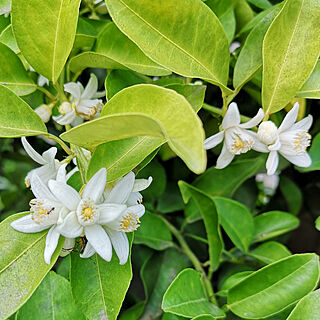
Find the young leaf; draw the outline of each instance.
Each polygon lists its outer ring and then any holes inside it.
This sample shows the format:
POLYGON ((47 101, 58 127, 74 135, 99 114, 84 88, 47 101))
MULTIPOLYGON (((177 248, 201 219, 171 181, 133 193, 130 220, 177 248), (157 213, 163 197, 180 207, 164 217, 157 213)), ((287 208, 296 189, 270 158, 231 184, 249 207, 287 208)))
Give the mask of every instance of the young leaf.
POLYGON ((263 46, 263 71, 262 104, 266 113, 273 113, 282 109, 292 100, 299 90, 309 77, 318 59, 320 50, 320 15, 319 4, 317 0, 287 0, 284 5, 281 11, 271 25, 264 39, 263 46))
MULTIPOLYGON (((110 320, 116 320, 132 278, 131 262, 129 257, 128 262, 124 265, 120 265, 118 258, 113 251, 113 256, 111 262, 106 262, 96 254, 90 258, 84 259, 80 258, 79 253, 71 254, 71 270, 70 279, 73 297, 77 306, 88 319, 99 318, 106 318, 110 320)), ((132 235, 129 240, 132 244, 132 235)))
POLYGON ((228 294, 228 305, 231 311, 242 318, 249 319, 259 319, 271 316, 283 310, 298 301, 315 288, 319 280, 319 257, 315 254, 298 254, 283 259, 267 266, 253 273, 231 289, 228 294))
POLYGON ((285 212, 279 211, 272 211, 261 214, 254 218, 255 231, 254 234, 254 242, 264 241, 277 236, 288 232, 298 227, 299 225, 299 219, 291 214, 285 212))
POLYGON ((283 195, 286 200, 289 210, 289 212, 293 214, 293 215, 297 215, 299 212, 301 208, 303 200, 303 196, 300 189, 299 188, 295 183, 294 181, 283 175, 282 175, 280 179, 280 189, 283 195))
POLYGON ((58 319, 81 320, 85 320, 84 316, 76 307, 71 295, 71 287, 69 281, 52 271, 50 271, 41 283, 32 296, 24 306, 17 312, 16 320, 26 320, 43 319, 45 314, 47 318, 58 319))
POLYGON ((303 86, 299 91, 296 96, 299 97, 310 99, 320 99, 320 61, 318 61, 310 76, 306 82, 303 86))
POLYGON ((175 278, 163 296, 162 308, 165 312, 169 312, 178 315, 190 318, 203 314, 211 314, 217 319, 225 317, 224 312, 215 305, 209 302, 206 296, 201 279, 201 275, 193 269, 185 269, 175 278))
POLYGON ((0 124, 0 137, 16 137, 38 135, 45 134, 47 131, 46 127, 43 122, 40 118, 33 110, 30 106, 9 89, 4 86, 0 85, 0 107, 1 111, 0 124))
POLYGON ((45 239, 48 231, 31 234, 24 233, 16 231, 10 226, 11 222, 27 214, 25 213, 20 213, 10 216, 0 223, 0 232, 1 236, 0 243, 1 248, 0 263, 0 287, 3 288, 0 298, 0 319, 6 319, 23 305, 30 297, 52 267, 56 261, 62 248, 64 240, 61 236, 57 248, 51 259, 51 264, 47 265, 44 260, 45 239))
POLYGON ((13 91, 18 95, 26 95, 31 93, 36 90, 36 86, 32 79, 28 75, 21 61, 15 53, 8 47, 0 42, 0 60, 6 63, 1 63, 0 68, 0 84, 4 85, 13 91))
POLYGON ((1 32, 0 37, 0 42, 6 45, 13 51, 17 54, 20 53, 20 49, 19 49, 15 38, 13 34, 12 25, 10 24, 1 32))
POLYGON ((22 54, 35 70, 52 81, 56 82, 65 64, 74 42, 78 18, 78 12, 81 0, 57 0, 53 1, 39 0, 31 0, 27 1, 21 0, 12 0, 12 24, 15 37, 22 54))
POLYGON ((241 272, 237 272, 226 278, 222 284, 219 292, 217 292, 217 295, 221 297, 227 297, 228 293, 229 290, 244 279, 245 278, 250 275, 253 271, 243 271, 241 272))
POLYGON ((109 13, 119 29, 138 45, 145 54, 161 65, 174 72, 187 77, 201 78, 219 86, 227 92, 231 91, 226 87, 228 74, 229 56, 228 40, 218 19, 210 9, 199 0, 182 0, 178 1, 172 0, 163 1, 157 0, 153 1, 143 0, 138 2, 131 0, 107 0, 106 2, 109 13))

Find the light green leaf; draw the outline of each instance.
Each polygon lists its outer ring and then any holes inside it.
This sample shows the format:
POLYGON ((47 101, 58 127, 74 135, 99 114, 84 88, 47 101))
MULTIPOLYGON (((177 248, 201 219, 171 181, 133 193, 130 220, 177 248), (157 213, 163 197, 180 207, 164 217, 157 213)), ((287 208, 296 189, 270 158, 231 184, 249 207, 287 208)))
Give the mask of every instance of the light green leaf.
POLYGON ((143 244, 153 249, 158 250, 163 250, 173 246, 172 237, 170 231, 165 223, 161 218, 154 214, 147 211, 141 219, 141 225, 135 233, 134 243, 139 244, 143 244))
POLYGON ((135 43, 130 40, 122 33, 119 30, 114 23, 108 23, 104 29, 98 34, 97 41, 94 52, 87 52, 71 58, 69 67, 74 72, 80 71, 88 67, 109 69, 110 68, 129 69, 144 74, 158 76, 167 75, 172 73, 148 58, 136 45, 135 43), (95 57, 95 59, 90 59, 86 60, 86 57, 95 57))
POLYGON ((299 171, 306 172, 320 170, 320 133, 318 133, 313 140, 312 143, 311 147, 309 151, 309 154, 312 160, 312 165, 306 168, 299 168, 299 171))
POLYGON ((248 0, 248 2, 252 4, 258 8, 259 8, 264 10, 269 8, 273 5, 267 0, 248 0))
POLYGON ((91 49, 96 40, 98 32, 97 32, 93 26, 84 19, 83 18, 79 18, 76 31, 75 40, 73 46, 73 48, 87 48, 91 49))
POLYGON ((32 79, 28 75, 21 61, 11 49, 5 45, 0 42, 0 61, 5 61, 5 63, 1 63, 0 68, 0 83, 4 85, 13 91, 18 95, 26 95, 31 93, 36 90, 36 86, 32 79))
POLYGON ((246 0, 234 0, 234 8, 236 20, 237 30, 238 31, 240 30, 251 21, 254 17, 254 12, 246 0))
POLYGON ((302 193, 297 184, 286 176, 282 175, 280 179, 280 189, 287 203, 289 210, 289 212, 293 214, 293 215, 297 215, 299 212, 301 208, 303 200, 303 197, 302 193))
POLYGON ((100 168, 107 168, 107 178, 109 183, 123 176, 129 172, 142 162, 146 157, 164 143, 162 138, 144 136, 142 137, 134 137, 115 141, 111 141, 98 146, 95 150, 89 163, 87 174, 87 179, 90 179, 100 168))
POLYGON ((300 320, 304 319, 313 320, 318 320, 320 317, 320 289, 318 289, 300 300, 294 309, 290 314, 287 320, 300 320))
POLYGON ((10 24, 1 32, 0 37, 0 42, 6 45, 13 51, 17 54, 20 53, 20 49, 19 49, 15 38, 13 33, 11 24, 10 24))
POLYGON ((40 118, 27 103, 26 103, 13 92, 0 84, 0 107, 1 111, 0 124, 0 137, 16 137, 38 135, 45 134, 47 131, 46 127, 40 118))
POLYGON ((298 227, 299 225, 299 219, 291 214, 285 212, 279 211, 272 211, 261 214, 254 218, 255 231, 254 236, 254 242, 264 241, 277 236, 288 232, 298 227))
POLYGON ((243 272, 238 272, 226 278, 221 287, 220 291, 216 293, 218 294, 216 295, 223 297, 227 297, 228 291, 233 287, 240 282, 245 278, 250 275, 253 271, 241 271, 243 272))
POLYGON ((311 99, 320 99, 320 61, 318 61, 313 71, 308 79, 299 91, 296 96, 299 97, 311 99))
POLYGON ((209 245, 210 270, 213 271, 217 270, 219 266, 223 247, 223 242, 220 230, 219 222, 219 218, 217 210, 215 203, 211 198, 201 191, 183 181, 179 181, 179 188, 188 192, 191 198, 194 202, 204 221, 205 226, 209 245))
POLYGON ((0 223, 0 232, 1 236, 0 243, 1 248, 0 263, 0 288, 2 288, 0 298, 0 319, 6 319, 23 305, 30 297, 57 260, 64 241, 61 236, 56 250, 51 259, 51 264, 47 265, 44 260, 44 256, 45 240, 47 231, 31 234, 22 233, 14 230, 10 225, 11 222, 27 214, 25 213, 21 213, 10 216, 0 223))
POLYGON ((78 12, 81 0, 57 0, 53 1, 35 0, 12 0, 12 21, 13 31, 19 47, 23 55, 30 64, 36 71, 54 82, 56 82, 64 66, 72 48, 75 36, 78 18, 78 12))
POLYGON ((241 317, 247 319, 259 319, 271 316, 283 310, 287 307, 297 302, 316 287, 319 279, 319 257, 315 254, 301 254, 291 256, 271 264, 253 273, 234 287, 230 289, 228 296, 228 305, 232 312, 241 317))
MULTIPOLYGON (((130 255, 127 263, 123 265, 119 265, 119 260, 114 251, 111 262, 107 262, 101 258, 96 254, 90 258, 86 259, 81 259, 78 253, 71 254, 71 270, 70 279, 73 297, 76 304, 79 309, 87 318, 92 319, 96 318, 101 319, 105 318, 111 320, 116 320, 132 278, 130 255)), ((130 244, 132 243, 132 235, 128 233, 130 244)))
POLYGON ((315 221, 315 226, 318 231, 320 231, 320 217, 318 217, 315 221))
POLYGON ((203 148, 204 134, 201 121, 185 98, 171 90, 152 85, 136 85, 123 90, 110 99, 102 111, 100 118, 86 123, 74 128, 67 132, 61 135, 62 139, 75 144, 89 148, 96 146, 107 141, 123 139, 134 136, 155 136, 167 141, 169 145, 176 154, 182 158, 190 169, 198 174, 204 171, 206 164, 206 154, 203 148))
POLYGON ((252 216, 248 209, 242 204, 236 201, 227 198, 219 197, 214 197, 213 199, 219 216, 220 222, 223 228, 237 248, 246 253, 250 245, 253 238, 254 230, 254 225, 252 216))
POLYGON ((229 54, 228 41, 222 26, 212 11, 200 0, 182 0, 178 1, 172 0, 163 1, 159 0, 152 1, 144 0, 137 1, 131 0, 107 0, 106 2, 109 13, 119 29, 138 45, 144 53, 159 64, 176 73, 193 78, 201 78, 219 86, 226 92, 232 91, 225 87, 227 83, 229 60, 229 54))
POLYGON ((169 312, 178 315, 190 318, 190 317, 194 317, 200 314, 209 314, 213 315, 215 319, 223 318, 225 315, 223 311, 213 304, 208 301, 201 280, 201 275, 193 269, 185 269, 175 278, 163 296, 162 308, 165 312, 169 312))
POLYGON ((262 244, 256 248, 251 251, 250 251, 249 255, 260 261, 265 264, 269 264, 274 262, 291 255, 291 252, 282 244, 278 242, 272 241, 270 241, 262 244))
POLYGON ((19 311, 16 317, 16 320, 25 320, 44 319, 44 314, 46 319, 57 319, 80 320, 85 320, 84 316, 76 307, 71 295, 71 289, 69 281, 52 271, 50 271, 28 301, 19 311))
POLYGON ((271 25, 264 39, 263 48, 263 71, 262 104, 266 113, 273 113, 282 109, 292 100, 299 90, 309 77, 313 70, 318 59, 320 50, 320 13, 318 0, 287 0, 284 5, 281 11, 271 25))

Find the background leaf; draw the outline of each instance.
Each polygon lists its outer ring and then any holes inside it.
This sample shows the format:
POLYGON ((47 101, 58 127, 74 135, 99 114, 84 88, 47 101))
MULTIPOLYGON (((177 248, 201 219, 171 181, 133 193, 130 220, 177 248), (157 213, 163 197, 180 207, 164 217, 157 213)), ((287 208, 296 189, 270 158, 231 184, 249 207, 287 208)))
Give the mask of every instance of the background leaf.
POLYGON ((318 61, 309 78, 308 79, 299 91, 297 95, 295 96, 299 97, 311 99, 320 99, 320 61, 318 61))

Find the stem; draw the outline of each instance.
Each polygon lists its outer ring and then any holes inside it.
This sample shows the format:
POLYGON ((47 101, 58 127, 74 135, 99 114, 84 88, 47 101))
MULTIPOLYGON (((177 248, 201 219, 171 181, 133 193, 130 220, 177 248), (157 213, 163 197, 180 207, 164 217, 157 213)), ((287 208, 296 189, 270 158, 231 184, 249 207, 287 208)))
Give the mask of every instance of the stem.
POLYGON ((81 74, 81 71, 80 71, 76 73, 75 74, 72 79, 71 82, 76 82, 76 81, 81 74))
POLYGON ((53 84, 59 95, 61 99, 61 100, 65 101, 69 101, 68 100, 64 92, 58 83, 55 83, 53 84))
POLYGON ((77 162, 77 166, 78 166, 81 177, 82 183, 85 184, 86 182, 86 174, 88 165, 88 161, 83 152, 80 146, 72 145, 72 149, 75 151, 77 162))
POLYGON ((185 83, 188 84, 190 84, 192 80, 192 78, 188 77, 185 79, 185 83))
POLYGON ((187 243, 182 235, 179 230, 174 227, 170 222, 163 217, 159 215, 159 216, 167 225, 169 229, 176 238, 185 254, 186 254, 194 266, 197 271, 201 273, 202 277, 203 284, 207 293, 209 299, 213 304, 217 305, 217 304, 210 280, 208 279, 200 261, 199 260, 189 247, 187 243))
POLYGON ((37 86, 37 88, 38 90, 44 92, 42 93, 46 94, 49 99, 53 101, 57 101, 58 99, 46 89, 40 86, 37 86))
POLYGON ((67 154, 71 156, 71 155, 75 155, 74 154, 68 146, 58 137, 52 134, 48 133, 47 134, 43 134, 43 135, 52 140, 58 143, 67 154))

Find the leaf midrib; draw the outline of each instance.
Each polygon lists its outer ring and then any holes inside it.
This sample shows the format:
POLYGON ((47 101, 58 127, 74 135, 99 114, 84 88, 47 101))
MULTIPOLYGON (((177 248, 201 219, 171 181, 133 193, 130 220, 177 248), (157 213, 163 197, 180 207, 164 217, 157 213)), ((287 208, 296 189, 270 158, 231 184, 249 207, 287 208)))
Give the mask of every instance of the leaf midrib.
POLYGON ((209 302, 204 298, 200 298, 198 299, 186 301, 175 305, 169 306, 171 307, 167 307, 164 309, 168 310, 180 307, 184 305, 193 304, 195 304, 203 302, 209 302))

